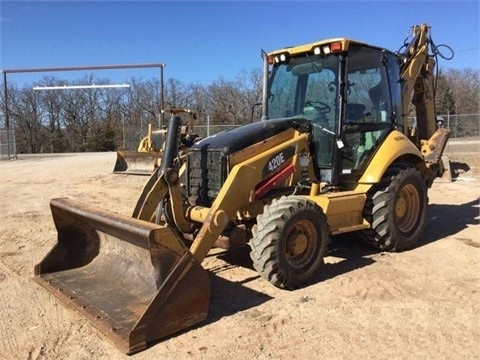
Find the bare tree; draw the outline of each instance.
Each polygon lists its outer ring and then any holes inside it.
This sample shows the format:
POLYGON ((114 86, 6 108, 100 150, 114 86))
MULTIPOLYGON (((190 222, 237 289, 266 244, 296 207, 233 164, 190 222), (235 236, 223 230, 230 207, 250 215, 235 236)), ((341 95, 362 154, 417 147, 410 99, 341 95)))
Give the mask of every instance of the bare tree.
MULTIPOLYGON (((54 153, 58 152, 62 152, 67 149, 63 140, 62 125, 62 107, 63 109, 61 94, 56 90, 46 90, 41 92, 40 100, 43 108, 41 123, 43 128, 45 128, 49 133, 49 138, 47 143, 43 144, 41 151, 44 152, 50 152, 54 153)), ((53 77, 46 77, 36 85, 48 87, 65 85, 65 83, 53 77)))
POLYGON ((112 151, 122 146, 123 134, 123 126, 125 122, 124 112, 122 111, 126 90, 124 89, 109 89, 109 91, 104 91, 100 93, 99 100, 101 111, 101 122, 107 124, 106 127, 114 132, 111 135, 112 137, 113 146, 112 151))
POLYGON ((176 79, 169 78, 166 82, 165 89, 165 102, 166 108, 191 108, 196 105, 193 99, 192 92, 192 88, 188 85, 181 82, 180 80, 176 79))
MULTIPOLYGON (((8 88, 11 122, 15 128, 18 152, 33 152, 96 151, 113 150, 124 144, 127 136, 131 139, 132 149, 145 134, 148 123, 158 126, 161 113, 161 91, 158 79, 146 80, 131 78, 129 89, 88 89, 35 91, 29 86, 19 89, 12 83, 8 88), (130 135, 125 135, 125 128, 131 128, 130 135)), ((206 124, 206 119, 209 115, 211 125, 241 125, 260 119, 260 106, 254 113, 253 106, 261 101, 262 91, 262 73, 260 69, 254 69, 250 71, 242 71, 232 80, 220 78, 208 84, 185 83, 173 78, 167 79, 164 90, 165 108, 189 108, 197 113, 197 125, 206 124)), ((436 99, 437 113, 464 114, 480 114, 480 69, 449 69, 441 72, 438 79, 436 99)), ((90 75, 78 81, 68 82, 52 77, 46 77, 33 85, 46 86, 81 85, 96 83, 109 83, 109 79, 98 79, 90 75)), ((2 90, 0 101, 5 102, 5 95, 2 90)), ((469 131, 470 123, 461 125, 469 131)), ((478 125, 478 121, 471 121, 473 127, 478 125)))
POLYGON ((15 120, 17 135, 17 152, 37 153, 41 151, 41 146, 45 139, 45 132, 42 127, 41 120, 43 113, 40 102, 40 94, 30 89, 23 88, 18 94, 18 101, 16 101, 12 104, 13 116, 15 120))
POLYGON ((437 80, 436 85, 435 102, 436 110, 437 114, 455 114, 456 110, 456 105, 454 95, 449 83, 446 78, 440 70, 437 80))
POLYGON ((449 69, 445 71, 445 78, 451 89, 454 97, 456 114, 476 114, 480 113, 480 69, 467 68, 462 70, 454 69, 449 69))

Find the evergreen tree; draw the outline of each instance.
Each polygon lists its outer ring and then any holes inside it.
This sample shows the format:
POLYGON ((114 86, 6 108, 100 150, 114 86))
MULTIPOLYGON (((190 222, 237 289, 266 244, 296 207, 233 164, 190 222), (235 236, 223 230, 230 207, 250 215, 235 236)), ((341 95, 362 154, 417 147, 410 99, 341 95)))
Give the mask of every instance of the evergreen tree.
POLYGON ((446 78, 440 70, 437 78, 436 89, 436 97, 435 99, 436 113, 440 115, 451 114, 456 114, 456 107, 454 95, 452 90, 446 78))

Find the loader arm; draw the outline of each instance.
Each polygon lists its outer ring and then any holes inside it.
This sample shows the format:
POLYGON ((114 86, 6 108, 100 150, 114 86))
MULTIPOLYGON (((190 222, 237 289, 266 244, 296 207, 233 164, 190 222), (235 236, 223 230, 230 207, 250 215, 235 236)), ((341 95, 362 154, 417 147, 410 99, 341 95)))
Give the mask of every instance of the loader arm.
POLYGON ((154 173, 144 188, 142 193, 138 200, 132 216, 137 219, 152 222, 156 222, 157 212, 163 210, 159 207, 166 198, 168 193, 169 198, 168 205, 174 221, 178 230, 185 233, 191 231, 191 225, 188 221, 185 216, 181 191, 179 180, 179 175, 176 169, 169 169, 158 177, 154 173))

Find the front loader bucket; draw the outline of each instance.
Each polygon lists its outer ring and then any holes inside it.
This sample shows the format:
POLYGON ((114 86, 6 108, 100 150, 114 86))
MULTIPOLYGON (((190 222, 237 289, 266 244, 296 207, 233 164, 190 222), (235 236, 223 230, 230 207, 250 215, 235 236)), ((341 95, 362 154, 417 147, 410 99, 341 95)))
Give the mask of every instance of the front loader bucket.
POLYGON ((151 175, 159 165, 160 161, 161 161, 162 153, 157 151, 142 152, 132 151, 122 151, 118 150, 117 153, 117 157, 113 172, 121 174, 142 175, 151 175))
POLYGON ((50 204, 54 221, 58 232, 58 242, 40 263, 35 266, 35 280, 67 305, 83 314, 98 328, 111 339, 118 348, 128 354, 143 350, 151 343, 169 335, 190 327, 206 319, 210 294, 209 280, 206 272, 171 228, 93 208, 88 205, 62 198, 52 200, 50 204))

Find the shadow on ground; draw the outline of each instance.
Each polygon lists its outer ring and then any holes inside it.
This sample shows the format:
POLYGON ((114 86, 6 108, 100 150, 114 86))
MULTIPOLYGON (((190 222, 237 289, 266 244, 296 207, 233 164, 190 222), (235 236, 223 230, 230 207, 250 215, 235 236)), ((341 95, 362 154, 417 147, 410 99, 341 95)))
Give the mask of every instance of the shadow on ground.
POLYGON ((427 214, 428 218, 424 237, 417 247, 423 246, 449 236, 455 235, 470 225, 479 225, 480 203, 478 198, 470 202, 458 205, 450 204, 433 204, 429 205, 427 214))
POLYGON ((461 162, 450 161, 450 170, 452 175, 452 179, 456 179, 457 178, 461 175, 466 173, 471 170, 470 166, 468 164, 461 162))
POLYGON ((211 284, 211 294, 209 310, 209 314, 207 320, 207 324, 217 321, 223 317, 232 315, 239 312, 253 308, 273 298, 261 292, 258 292, 244 285, 261 277, 256 273, 252 276, 241 279, 237 281, 230 281, 218 275, 224 271, 238 267, 254 270, 249 254, 250 250, 248 246, 239 247, 213 255, 222 260, 227 264, 207 269, 211 284))
MULTIPOLYGON (((227 264, 208 270, 211 283, 211 296, 208 319, 201 326, 215 322, 223 317, 232 315, 239 312, 250 309, 269 301, 272 297, 244 286, 248 282, 258 279, 259 275, 243 279, 239 281, 230 281, 216 275, 221 272, 236 267, 242 267, 253 270, 253 266, 249 254, 250 248, 247 246, 215 254, 227 264)), ((326 263, 319 274, 312 280, 311 285, 339 276, 375 263, 374 256, 382 252, 363 243, 357 233, 332 236, 328 249, 327 257, 334 257, 339 261, 326 263)), ((433 204, 428 206, 428 219, 424 238, 416 247, 420 247, 458 233, 469 225, 479 225, 479 199, 467 203, 458 205, 441 205, 433 204)))

